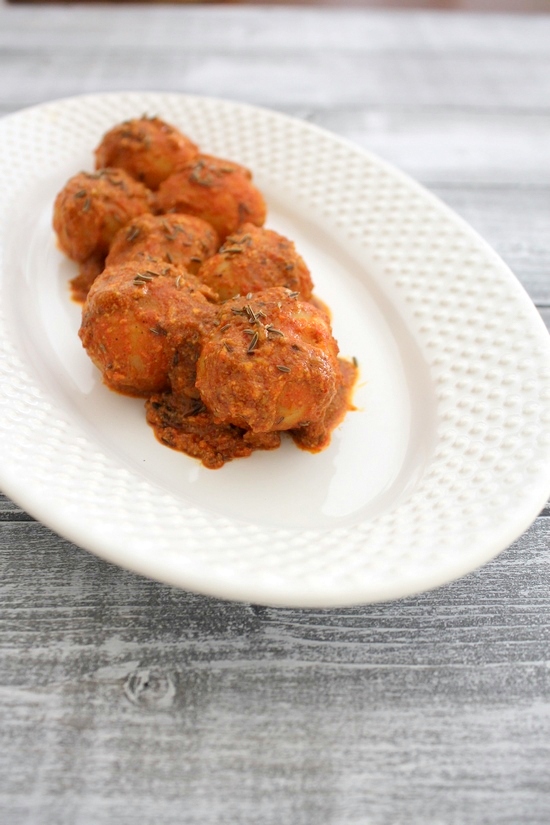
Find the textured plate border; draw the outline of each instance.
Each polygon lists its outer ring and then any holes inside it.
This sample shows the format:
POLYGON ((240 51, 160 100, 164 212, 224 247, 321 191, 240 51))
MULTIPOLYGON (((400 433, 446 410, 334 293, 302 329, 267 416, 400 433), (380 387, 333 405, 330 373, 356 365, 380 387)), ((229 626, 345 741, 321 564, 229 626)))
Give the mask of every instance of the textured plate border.
POLYGON ((273 529, 216 516, 178 500, 114 462, 44 393, 29 364, 14 345, 3 309, 7 300, 5 274, 0 261, 0 483, 4 491, 49 527, 107 560, 157 579, 211 595, 268 604, 309 607, 353 604, 405 596, 450 581, 484 563, 518 537, 536 517, 550 493, 550 342, 543 324, 526 293, 501 260, 474 231, 422 187, 381 160, 316 127, 270 111, 226 101, 159 93, 123 93, 87 96, 48 103, 4 118, 0 123, 0 227, 5 228, 10 205, 17 192, 66 158, 67 146, 80 139, 91 116, 107 125, 129 116, 152 111, 183 126, 214 152, 239 159, 298 193, 318 220, 332 223, 341 237, 362 248, 377 264, 427 362, 438 403, 434 455, 420 481, 404 500, 373 519, 329 531, 273 529))

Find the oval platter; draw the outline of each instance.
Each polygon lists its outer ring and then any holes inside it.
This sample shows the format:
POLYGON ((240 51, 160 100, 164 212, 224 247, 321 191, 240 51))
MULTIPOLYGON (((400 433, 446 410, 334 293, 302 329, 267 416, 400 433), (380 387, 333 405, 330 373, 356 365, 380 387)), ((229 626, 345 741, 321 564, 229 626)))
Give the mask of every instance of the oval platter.
POLYGON ((542 321, 523 288, 501 260, 471 228, 422 187, 386 163, 325 131, 278 113, 228 101, 162 93, 114 93, 66 99, 22 111, 0 120, 0 488, 31 514, 69 540, 118 565, 171 584, 208 595, 269 605, 327 607, 379 601, 410 595, 450 581, 478 567, 514 541, 534 520, 550 493, 550 341, 542 321), (311 270, 317 293, 330 307, 342 356, 358 358, 360 376, 354 399, 355 406, 334 434, 330 447, 316 456, 296 449, 289 440, 276 452, 258 453, 214 471, 157 443, 145 420, 142 401, 108 392, 77 339, 81 308, 70 299, 68 284, 76 269, 57 249, 51 223, 54 196, 73 173, 93 169, 93 149, 111 125, 145 113, 161 117, 179 127, 206 151, 248 165, 268 204, 267 226, 291 237, 311 270))

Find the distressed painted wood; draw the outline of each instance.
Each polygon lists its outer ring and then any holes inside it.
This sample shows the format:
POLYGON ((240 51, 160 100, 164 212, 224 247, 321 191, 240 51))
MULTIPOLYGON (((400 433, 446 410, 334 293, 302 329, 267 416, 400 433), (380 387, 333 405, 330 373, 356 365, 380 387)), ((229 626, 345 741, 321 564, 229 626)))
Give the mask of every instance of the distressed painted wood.
MULTIPOLYGON (((0 494, 0 821, 9 825, 199 825, 312 825, 548 825, 550 812, 550 505, 513 546, 481 570, 437 591, 387 604, 331 611, 278 610, 212 600, 155 583, 105 563, 60 538, 0 494)), ((222 96, 274 107, 325 127, 378 154, 416 177, 472 224, 512 268, 550 324, 550 17, 285 8, 52 6, 47 8, 0 6, 0 114, 69 94, 120 89, 163 89, 222 96)))
POLYGON ((550 812, 548 785, 550 726, 548 651, 550 620, 550 519, 541 517, 522 539, 486 568, 435 592, 391 604, 330 611, 275 610, 209 600, 148 581, 105 564, 65 542, 54 543, 42 525, 2 525, 10 541, 3 547, 3 621, 0 627, 0 658, 4 748, 0 752, 0 805, 13 822, 158 822, 302 822, 470 822, 543 823, 550 812))
POLYGON ((476 57, 499 54, 528 57, 548 56, 548 36, 550 20, 547 16, 444 14, 425 12, 393 12, 346 10, 308 10, 301 8, 261 7, 259 3, 256 8, 233 9, 225 6, 176 8, 142 7, 137 11, 121 5, 109 7, 108 19, 92 7, 53 6, 48 8, 35 7, 31 14, 26 8, 2 8, 2 28, 0 34, 0 45, 17 48, 19 44, 31 47, 69 49, 84 43, 97 48, 124 47, 135 50, 138 42, 143 46, 170 49, 190 46, 196 51, 220 49, 235 52, 274 49, 284 53, 297 49, 303 52, 316 51, 336 46, 346 51, 359 51, 366 54, 392 51, 466 53, 476 57))
POLYGON ((507 55, 485 55, 473 60, 471 55, 440 52, 379 52, 366 54, 361 51, 342 51, 337 48, 318 50, 255 49, 239 52, 223 49, 209 51, 181 48, 150 47, 142 51, 116 47, 102 48, 84 43, 78 47, 79 73, 66 71, 67 57, 64 49, 25 48, 8 55, 14 85, 3 89, 3 104, 17 104, 21 99, 30 103, 45 98, 52 77, 56 77, 59 96, 116 88, 155 89, 154 78, 162 78, 163 88, 174 91, 191 90, 199 94, 245 99, 277 108, 303 106, 330 107, 335 100, 343 107, 426 106, 502 109, 511 106, 527 114, 550 96, 550 57, 542 55, 533 60, 522 57, 523 69, 519 72, 507 55))

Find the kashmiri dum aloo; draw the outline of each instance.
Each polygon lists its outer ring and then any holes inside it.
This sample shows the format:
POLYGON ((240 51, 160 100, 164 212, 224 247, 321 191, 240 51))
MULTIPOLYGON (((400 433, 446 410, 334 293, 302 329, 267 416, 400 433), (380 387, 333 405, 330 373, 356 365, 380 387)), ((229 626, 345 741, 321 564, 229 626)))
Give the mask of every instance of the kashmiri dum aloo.
POLYGON ((79 266, 71 285, 73 298, 82 304, 81 342, 110 390, 145 398, 146 418, 160 442, 197 459, 212 470, 235 458, 248 456, 256 450, 275 450, 286 432, 300 448, 316 453, 329 445, 332 432, 352 407, 351 397, 357 374, 356 361, 340 358, 327 310, 314 294, 312 275, 291 240, 266 227, 266 205, 250 171, 239 163, 203 153, 193 140, 159 118, 143 116, 112 127, 95 150, 96 170, 76 173, 55 198, 53 225, 60 249, 79 266))

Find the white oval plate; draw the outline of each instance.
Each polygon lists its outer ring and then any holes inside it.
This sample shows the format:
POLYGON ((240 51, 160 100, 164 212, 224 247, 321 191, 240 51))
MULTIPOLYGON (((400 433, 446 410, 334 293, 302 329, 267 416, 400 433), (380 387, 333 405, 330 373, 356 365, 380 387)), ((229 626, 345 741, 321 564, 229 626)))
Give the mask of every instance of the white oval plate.
POLYGON ((54 530, 105 559, 163 581, 214 596, 274 605, 324 607, 382 600, 408 595, 449 581, 479 566, 517 538, 538 514, 550 491, 550 348, 548 335, 528 296, 497 255, 459 218, 416 183, 378 159, 319 129, 277 113, 225 101, 158 93, 123 93, 78 97, 25 110, 0 121, 0 378, 0 485, 9 496, 54 530), (312 456, 287 443, 275 453, 257 453, 214 472, 158 444, 145 421, 142 402, 106 390, 77 339, 80 310, 70 299, 67 283, 75 268, 57 249, 50 222, 54 195, 75 171, 93 168, 92 150, 112 124, 143 113, 157 114, 186 131, 206 151, 249 165, 268 203, 268 226, 292 237, 311 269, 318 294, 329 304, 342 354, 359 358, 362 377, 354 399, 359 410, 348 415, 325 452, 312 456))

